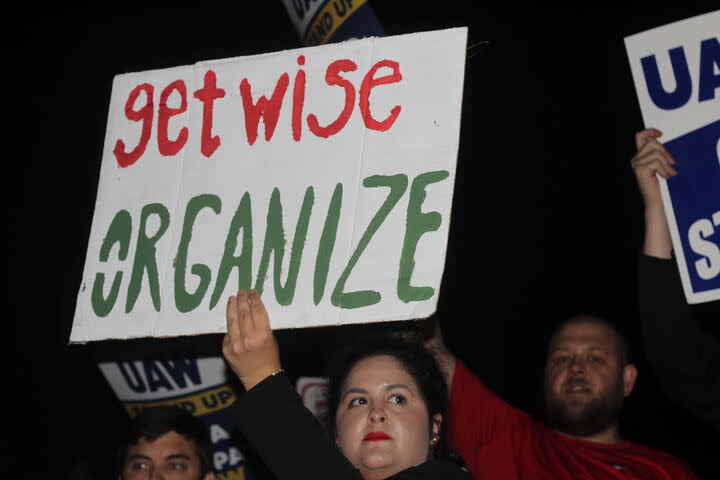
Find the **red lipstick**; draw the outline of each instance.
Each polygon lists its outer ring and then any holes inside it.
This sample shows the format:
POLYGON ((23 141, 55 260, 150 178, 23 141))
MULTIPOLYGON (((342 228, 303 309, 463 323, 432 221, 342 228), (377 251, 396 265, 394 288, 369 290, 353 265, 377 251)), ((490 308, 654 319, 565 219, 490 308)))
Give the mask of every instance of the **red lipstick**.
POLYGON ((366 434, 362 441, 376 441, 389 440, 393 437, 391 437, 387 434, 383 432, 371 432, 367 434, 366 434))

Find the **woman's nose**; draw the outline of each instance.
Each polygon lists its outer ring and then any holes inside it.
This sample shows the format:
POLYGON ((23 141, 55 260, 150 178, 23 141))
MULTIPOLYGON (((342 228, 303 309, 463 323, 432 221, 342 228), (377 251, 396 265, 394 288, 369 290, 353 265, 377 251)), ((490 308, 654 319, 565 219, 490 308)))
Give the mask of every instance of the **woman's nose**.
POLYGON ((373 408, 370 413, 369 418, 370 423, 383 423, 385 422, 387 418, 386 414, 383 409, 377 408, 373 408))

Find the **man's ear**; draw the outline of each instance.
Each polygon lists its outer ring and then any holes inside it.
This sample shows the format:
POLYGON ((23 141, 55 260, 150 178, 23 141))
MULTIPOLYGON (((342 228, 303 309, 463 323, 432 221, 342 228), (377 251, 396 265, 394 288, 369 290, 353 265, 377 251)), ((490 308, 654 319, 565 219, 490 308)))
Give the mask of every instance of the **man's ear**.
POLYGON ((637 370, 636 366, 632 364, 627 364, 623 369, 623 384, 624 396, 627 397, 632 392, 637 376, 637 370))

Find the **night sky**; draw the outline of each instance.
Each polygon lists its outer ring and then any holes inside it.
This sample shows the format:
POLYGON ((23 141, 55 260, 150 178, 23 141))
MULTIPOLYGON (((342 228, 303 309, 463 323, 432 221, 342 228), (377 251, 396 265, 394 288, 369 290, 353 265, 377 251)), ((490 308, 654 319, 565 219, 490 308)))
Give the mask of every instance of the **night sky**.
MULTIPOLYGON (((374 1, 373 9, 388 35, 464 26, 469 27, 460 145, 447 260, 438 313, 450 348, 508 402, 540 416, 544 341, 552 325, 572 313, 591 310, 606 312, 623 319, 640 369, 640 379, 623 416, 623 432, 626 438, 683 456, 705 479, 718 474, 717 448, 706 439, 718 433, 671 403, 664 395, 643 356, 635 305, 635 268, 642 237, 642 205, 629 164, 634 150, 634 132, 643 128, 623 41, 625 36, 712 10, 708 8, 546 9, 443 7, 463 2, 438 3, 374 1)), ((55 379, 48 408, 53 427, 51 466, 56 475, 88 470, 95 479, 113 477, 113 449, 128 419, 98 369, 98 360, 157 356, 169 351, 190 351, 219 355, 221 335, 67 345, 92 221, 113 75, 190 64, 200 61, 298 48, 302 46, 280 0, 239 8, 129 10, 124 4, 113 10, 59 14, 46 20, 44 54, 25 58, 35 83, 22 125, 54 126, 56 141, 35 136, 27 145, 35 157, 51 165, 42 201, 29 207, 33 232, 25 246, 32 249, 40 265, 29 274, 35 279, 50 263, 53 278, 61 278, 61 291, 54 280, 47 287, 60 294, 60 313, 49 314, 34 300, 32 308, 55 329, 48 362, 32 373, 39 383, 52 370, 55 379), (62 240, 63 264, 59 273, 55 253, 62 240)), ((323 353, 360 332, 389 327, 334 327, 278 332, 284 363, 291 376, 322 374, 323 353)), ((720 337, 720 301, 694 308, 704 328, 720 337)), ((26 335, 37 335, 33 321, 27 321, 26 335)), ((28 163, 26 175, 33 175, 37 165, 28 163)), ((392 327, 412 328, 412 322, 392 327)))

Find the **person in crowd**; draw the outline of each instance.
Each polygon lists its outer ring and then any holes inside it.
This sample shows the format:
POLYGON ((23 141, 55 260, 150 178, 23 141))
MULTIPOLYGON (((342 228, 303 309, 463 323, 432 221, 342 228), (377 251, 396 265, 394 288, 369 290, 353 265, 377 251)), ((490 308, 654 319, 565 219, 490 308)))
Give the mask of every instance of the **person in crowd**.
POLYGON ((637 368, 628 361, 627 343, 619 331, 604 318, 588 315, 579 315, 568 320, 555 330, 548 345, 545 369, 545 422, 536 421, 528 414, 507 404, 488 388, 459 360, 445 348, 439 328, 426 345, 436 354, 450 386, 450 443, 463 458, 474 478, 479 480, 485 478, 553 480, 588 479, 692 479, 697 478, 684 461, 669 454, 624 440, 620 436, 618 418, 624 399, 632 392, 637 375, 637 368))
POLYGON ((684 461, 668 454, 624 440, 620 436, 618 417, 625 398, 632 392, 637 375, 637 368, 629 362, 628 345, 622 334, 606 319, 589 315, 579 315, 564 322, 556 329, 549 342, 544 373, 545 423, 536 421, 527 414, 507 404, 491 391, 458 359, 453 356, 444 345, 439 327, 427 345, 436 355, 451 388, 450 415, 450 442, 463 457, 475 478, 597 479, 691 479, 696 477, 684 461))
POLYGON ((128 435, 118 452, 118 462, 119 480, 159 479, 176 480, 215 480, 215 475, 212 466, 212 443, 207 429, 200 419, 183 409, 173 406, 158 406, 144 409, 133 421, 128 435))
MULTIPOLYGON (((475 478, 532 479, 694 479, 695 475, 684 461, 669 454, 621 439, 618 417, 625 398, 632 392, 637 376, 637 368, 630 362, 627 342, 619 331, 606 319, 590 315, 579 315, 564 322, 556 329, 549 342, 544 373, 545 422, 538 422, 525 413, 507 404, 485 386, 460 360, 455 358, 446 348, 439 327, 426 345, 434 352, 451 388, 450 411, 450 442, 463 457, 475 478)), ((647 132, 638 136, 639 153, 632 161, 640 188, 653 221, 649 221, 645 252, 652 255, 656 250, 650 243, 658 240, 655 230, 657 203, 647 200, 654 195, 658 195, 655 172, 667 178, 674 175, 673 160, 654 139, 655 134, 647 132)))
POLYGON ((306 408, 281 368, 278 347, 271 329, 268 314, 257 291, 241 291, 227 303, 227 333, 223 342, 224 357, 247 390, 229 409, 241 431, 279 480, 303 478, 318 480, 364 479, 371 480, 391 478, 415 480, 426 479, 470 480, 470 475, 455 463, 435 453, 443 442, 447 390, 443 376, 432 355, 420 345, 389 338, 369 340, 352 345, 333 365, 336 373, 332 374, 328 388, 328 422, 335 441, 306 408))
POLYGON ((720 430, 720 342, 709 334, 702 331, 690 307, 685 300, 676 263, 672 256, 672 244, 666 217, 663 210, 659 181, 656 174, 668 179, 677 175, 676 160, 658 140, 662 134, 659 130, 651 128, 636 133, 637 153, 631 161, 645 207, 645 232, 643 251, 638 263, 638 298, 644 345, 649 362, 656 371, 661 384, 668 395, 698 417, 720 430))

